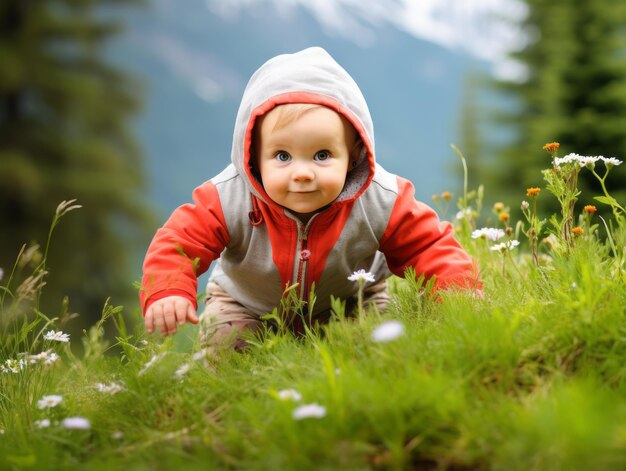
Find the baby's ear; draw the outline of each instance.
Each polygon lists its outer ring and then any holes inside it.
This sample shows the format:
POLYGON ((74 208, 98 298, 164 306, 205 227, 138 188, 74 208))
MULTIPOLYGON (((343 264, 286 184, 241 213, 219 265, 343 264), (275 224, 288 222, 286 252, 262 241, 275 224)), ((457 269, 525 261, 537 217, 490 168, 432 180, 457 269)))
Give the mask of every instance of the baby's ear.
POLYGON ((362 140, 358 139, 353 146, 350 153, 350 160, 349 167, 350 169, 355 168, 365 157, 366 159, 367 151, 362 140))

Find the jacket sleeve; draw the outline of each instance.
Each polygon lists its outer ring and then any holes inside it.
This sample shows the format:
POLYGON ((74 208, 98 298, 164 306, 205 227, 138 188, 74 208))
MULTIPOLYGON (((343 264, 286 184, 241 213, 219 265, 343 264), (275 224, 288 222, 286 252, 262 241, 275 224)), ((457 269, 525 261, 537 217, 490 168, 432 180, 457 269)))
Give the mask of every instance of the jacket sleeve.
POLYGON ((187 297, 197 309, 197 277, 206 271, 212 263, 229 243, 229 235, 217 190, 213 183, 207 182, 195 189, 193 196, 193 204, 185 204, 174 211, 163 227, 158 230, 149 247, 144 261, 142 283, 140 294, 141 307, 144 314, 151 303, 166 296, 175 295, 187 297))
POLYGON ((390 270, 398 276, 403 276, 407 267, 413 267, 418 275, 424 274, 427 280, 435 276, 435 289, 455 287, 473 289, 480 292, 481 287, 476 264, 454 237, 453 226, 447 222, 441 222, 433 209, 426 205, 415 200, 413 185, 408 181, 398 177, 398 195, 386 229, 380 241, 380 251, 384 253, 390 270))

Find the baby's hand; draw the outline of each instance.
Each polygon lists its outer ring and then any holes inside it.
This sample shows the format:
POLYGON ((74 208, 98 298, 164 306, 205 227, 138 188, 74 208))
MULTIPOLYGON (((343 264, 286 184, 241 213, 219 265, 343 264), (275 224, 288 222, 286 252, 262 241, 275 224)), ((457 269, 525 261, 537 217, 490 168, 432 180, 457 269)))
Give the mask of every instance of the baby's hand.
POLYGON ((161 332, 161 336, 166 336, 177 332, 177 324, 182 325, 187 321, 196 324, 200 321, 195 313, 194 307, 190 301, 183 297, 179 296, 171 296, 158 300, 151 304, 146 313, 144 319, 144 326, 149 333, 153 333, 157 329, 161 332))

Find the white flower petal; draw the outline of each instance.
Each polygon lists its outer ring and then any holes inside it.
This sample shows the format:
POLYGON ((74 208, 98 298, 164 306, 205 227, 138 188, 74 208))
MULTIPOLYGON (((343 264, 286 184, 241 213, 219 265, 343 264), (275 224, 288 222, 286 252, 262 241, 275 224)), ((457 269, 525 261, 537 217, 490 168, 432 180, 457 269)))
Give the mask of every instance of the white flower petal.
POLYGON ((279 399, 284 400, 292 400, 298 402, 302 399, 302 397, 300 393, 296 390, 292 389, 286 389, 279 391, 278 394, 279 399))
POLYGON ((62 427, 68 429, 83 430, 87 430, 91 428, 91 425, 89 420, 83 417, 69 417, 64 419, 61 423, 62 427))
POLYGON ((94 387, 99 391, 105 393, 111 394, 115 394, 124 390, 124 386, 121 384, 114 382, 112 382, 108 384, 102 383, 96 383, 94 387))
POLYGON ((361 281, 361 280, 365 281, 374 282, 375 278, 373 274, 369 272, 367 272, 363 269, 360 269, 360 270, 353 272, 352 275, 348 276, 348 280, 351 281, 361 281))
POLYGON ((50 427, 51 423, 49 419, 45 418, 47 419, 36 420, 34 423, 35 427, 40 428, 46 428, 50 427))
POLYGON ((293 410, 292 416, 294 420, 300 420, 310 418, 321 418, 325 417, 327 412, 325 407, 315 403, 300 406, 293 410))
POLYGON ((483 228, 472 231, 471 237, 475 239, 482 238, 493 241, 496 241, 505 236, 505 232, 501 229, 497 228, 491 228, 483 227, 483 228))
POLYGON ((174 377, 180 379, 191 369, 191 364, 189 363, 184 363, 178 368, 174 374, 174 377))
POLYGON ((497 244, 491 247, 490 250, 495 251, 504 252, 508 249, 509 250, 514 250, 512 249, 516 247, 521 243, 517 240, 511 240, 498 244, 497 244))
POLYGON ((608 166, 616 166, 621 164, 623 162, 614 157, 606 158, 605 157, 601 157, 601 160, 603 160, 604 164, 608 166))
POLYGON ((396 339, 403 335, 405 330, 403 324, 398 321, 393 320, 385 322, 377 327, 372 333, 371 337, 373 341, 378 342, 388 342, 396 339))
POLYGON ((61 331, 55 331, 51 330, 44 334, 44 339, 47 340, 63 342, 67 343, 70 339, 68 334, 61 331))
POLYGON ((160 359, 164 357, 167 352, 164 352, 157 355, 153 355, 150 360, 146 363, 138 373, 138 377, 144 374, 147 370, 160 360, 160 359))
POLYGON ((43 409, 55 407, 62 401, 62 396, 58 395, 46 395, 48 396, 44 396, 38 401, 37 405, 39 409, 43 409))

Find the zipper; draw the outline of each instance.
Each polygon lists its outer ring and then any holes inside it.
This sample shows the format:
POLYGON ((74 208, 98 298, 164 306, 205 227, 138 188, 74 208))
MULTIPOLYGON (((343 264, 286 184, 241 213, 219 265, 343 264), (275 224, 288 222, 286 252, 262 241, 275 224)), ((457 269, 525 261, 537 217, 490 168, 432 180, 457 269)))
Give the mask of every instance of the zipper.
POLYGON ((306 282, 308 263, 311 253, 307 247, 308 243, 307 238, 309 229, 312 221, 317 215, 313 215, 303 228, 302 221, 296 220, 298 235, 296 249, 292 282, 299 285, 299 299, 304 302, 308 302, 308 290, 306 286, 306 282))

